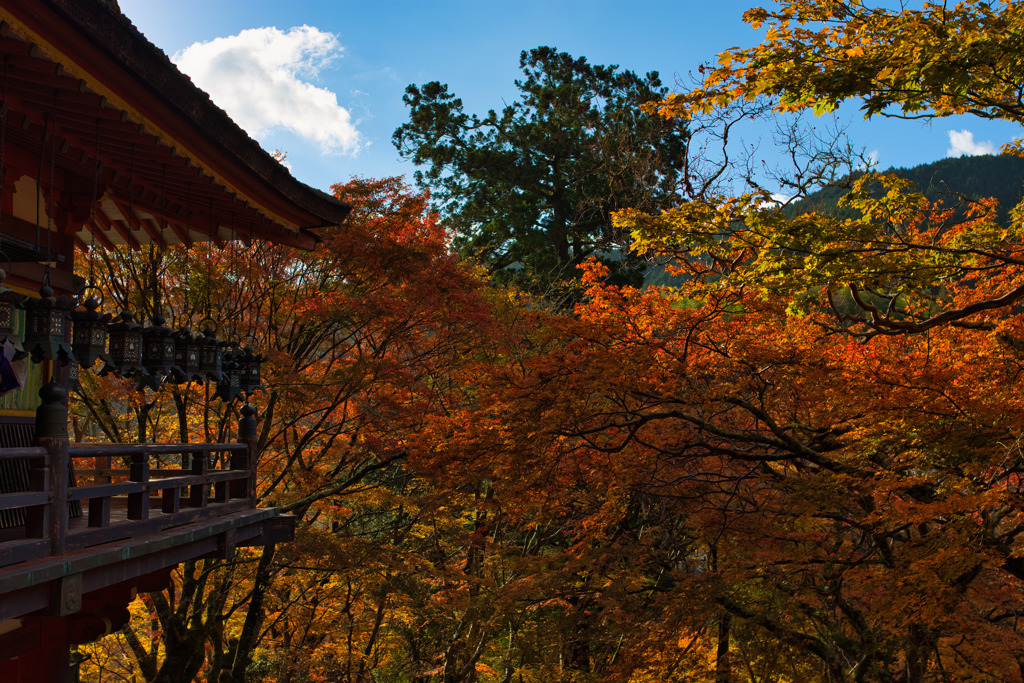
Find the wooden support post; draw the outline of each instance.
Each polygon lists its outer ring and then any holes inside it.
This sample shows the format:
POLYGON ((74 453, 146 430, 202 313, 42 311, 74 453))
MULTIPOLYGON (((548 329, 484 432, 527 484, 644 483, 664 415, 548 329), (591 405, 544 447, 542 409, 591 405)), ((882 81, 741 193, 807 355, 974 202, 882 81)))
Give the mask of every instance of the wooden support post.
MULTIPOLYGON (((209 492, 207 484, 203 483, 189 486, 189 507, 197 508, 201 508, 205 507, 208 501, 209 492)), ((191 474, 205 477, 208 472, 208 458, 206 452, 200 451, 196 451, 192 453, 191 474)))
MULTIPOLYGON (((64 553, 69 518, 68 501, 69 467, 70 456, 67 429, 67 408, 64 402, 68 395, 64 388, 52 380, 38 391, 42 402, 36 412, 36 445, 47 449, 48 465, 48 486, 52 496, 48 515, 47 534, 50 539, 50 549, 53 556, 64 553)), ((34 525, 40 523, 37 516, 29 522, 34 525)))
MULTIPOLYGON (((248 452, 232 452, 230 459, 230 469, 234 471, 249 471, 249 461, 248 452)), ((243 499, 248 497, 248 479, 236 480, 230 482, 230 498, 235 499, 243 499)))
POLYGON ((256 416, 257 410, 247 402, 241 409, 242 417, 239 422, 238 441, 247 445, 247 452, 232 455, 232 469, 248 469, 248 479, 232 482, 232 498, 248 498, 252 508, 256 508, 257 498, 256 490, 257 468, 258 426, 256 416), (238 458, 236 467, 236 457, 238 458))
POLYGON ((7 661, 0 671, 4 683, 71 683, 70 648, 68 637, 68 619, 57 617, 26 617, 22 628, 32 630, 40 634, 32 649, 19 655, 16 659, 7 661))
POLYGON ((162 512, 166 514, 170 514, 178 512, 180 508, 180 489, 176 488, 170 488, 162 490, 162 512))
POLYGON ((219 536, 217 540, 217 557, 230 561, 234 559, 236 544, 236 529, 230 529, 219 536))
POLYGON ((104 527, 109 526, 110 521, 111 499, 108 495, 102 497, 92 498, 89 500, 88 523, 88 527, 93 528, 104 527))
POLYGON ((111 458, 108 454, 107 456, 96 456, 95 461, 97 471, 94 482, 98 484, 108 484, 112 482, 111 469, 111 458))
MULTIPOLYGON (((52 505, 46 504, 26 508, 26 537, 39 539, 46 538, 49 530, 52 505)), ((50 467, 46 464, 47 461, 33 461, 29 474, 30 491, 50 492, 50 467)))
MULTIPOLYGON (((145 490, 138 493, 129 493, 127 515, 129 520, 144 520, 149 518, 149 491, 145 490)), ((132 460, 129 470, 129 480, 133 482, 148 483, 150 472, 149 453, 132 454, 132 460)))
MULTIPOLYGON (((192 464, 192 460, 194 456, 191 452, 184 451, 180 454, 181 462, 181 469, 183 473, 190 472, 192 464)), ((184 506, 188 508, 190 501, 190 490, 188 486, 184 486, 179 489, 178 495, 179 501, 179 506, 182 505, 180 501, 184 500, 184 506)))
POLYGON ((218 482, 214 484, 214 495, 213 500, 217 503, 223 503, 228 502, 230 493, 229 482, 218 482))

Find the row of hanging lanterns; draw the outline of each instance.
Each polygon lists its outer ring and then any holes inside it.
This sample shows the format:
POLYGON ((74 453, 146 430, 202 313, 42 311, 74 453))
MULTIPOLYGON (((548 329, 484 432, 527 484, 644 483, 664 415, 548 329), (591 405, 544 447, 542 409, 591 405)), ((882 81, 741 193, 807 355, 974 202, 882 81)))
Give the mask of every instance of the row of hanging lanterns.
MULTIPOLYGON (((215 395, 230 402, 243 395, 247 398, 260 387, 261 365, 265 358, 248 347, 216 339, 214 327, 207 327, 199 335, 186 328, 176 331, 167 327, 163 315, 154 314, 148 327, 137 323, 130 312, 124 311, 117 317, 99 311, 100 303, 93 297, 86 298, 77 309, 73 300, 63 295, 55 297, 46 273, 38 298, 26 297, 5 286, 6 272, 0 268, 0 349, 9 342, 13 346, 15 361, 30 355, 32 362, 54 361, 71 367, 72 378, 77 377, 79 367, 89 369, 102 360, 101 374, 113 373, 132 380, 139 389, 158 390, 164 383, 210 382, 216 386, 215 395), (26 311, 24 340, 14 333, 17 309, 26 311), (66 343, 68 321, 72 324, 71 344, 66 343)), ((44 129, 41 158, 45 157, 47 140, 51 142, 49 197, 53 198, 53 170, 57 147, 56 125, 51 132, 49 125, 56 120, 57 100, 55 93, 52 115, 44 129)), ((4 141, 7 130, 7 106, 0 108, 0 179, 5 173, 4 141)), ((130 214, 134 178, 135 146, 133 142, 129 172, 128 214, 130 214)), ((93 196, 98 197, 101 163, 97 153, 93 173, 93 196)), ((7 98, 7 69, 4 65, 0 103, 7 98)), ((53 205, 47 208, 47 241, 52 233, 53 205)), ((99 149, 100 123, 97 119, 93 149, 99 149)), ((95 221, 96 203, 90 206, 90 225, 95 221)), ((41 171, 36 180, 36 193, 40 194, 41 171)), ((164 193, 166 197, 166 171, 164 167, 164 193)), ((0 182, 0 200, 4 188, 0 182)))
POLYGON ((175 331, 168 327, 163 316, 154 314, 148 327, 137 323, 130 312, 124 311, 117 317, 99 312, 99 302, 93 297, 86 298, 78 309, 66 295, 57 297, 47 284, 39 289, 39 298, 24 297, 3 285, 6 273, 0 268, 0 344, 6 339, 15 345, 16 359, 29 355, 33 362, 55 361, 65 365, 73 363, 87 369, 102 361, 101 374, 113 373, 133 380, 138 388, 157 391, 164 383, 211 382, 216 386, 215 395, 229 402, 243 395, 247 398, 261 386, 261 364, 266 359, 248 347, 240 347, 237 343, 218 340, 213 326, 206 327, 201 334, 194 334, 187 328, 175 331), (20 340, 14 333, 15 312, 18 308, 26 311, 25 336, 20 340), (72 325, 71 344, 65 342, 68 319, 72 325))

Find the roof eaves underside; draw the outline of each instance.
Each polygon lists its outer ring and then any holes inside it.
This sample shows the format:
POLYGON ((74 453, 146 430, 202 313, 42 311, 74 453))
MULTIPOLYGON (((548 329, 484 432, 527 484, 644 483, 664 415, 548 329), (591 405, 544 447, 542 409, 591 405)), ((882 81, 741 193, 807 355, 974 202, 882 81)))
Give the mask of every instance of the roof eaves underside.
MULTIPOLYGON (((210 175, 177 148, 166 144, 141 124, 63 71, 62 67, 40 54, 33 44, 0 29, 0 97, 6 106, 2 113, 4 141, 0 163, 9 184, 38 195, 48 214, 51 200, 65 205, 65 216, 52 216, 62 232, 73 232, 85 243, 91 231, 104 246, 123 244, 133 247, 155 242, 227 241, 241 235, 302 248, 312 248, 316 239, 295 224, 264 210, 210 175), (51 187, 67 201, 50 196, 51 187)), ((31 220, 32 207, 24 219, 31 220)))
MULTIPOLYGON (((70 143, 101 161, 106 180, 130 182, 129 192, 150 196, 150 214, 168 220, 183 242, 189 238, 189 216, 207 211, 203 202, 221 211, 220 220, 209 216, 211 237, 217 239, 217 230, 247 230, 254 236, 309 249, 317 238, 309 229, 340 224, 350 208, 335 198, 297 181, 286 169, 256 143, 125 19, 94 0, 49 0, 26 8, 18 2, 19 12, 0 7, 0 17, 9 23, 5 43, 17 38, 26 42, 21 55, 17 46, 7 45, 4 53, 12 73, 31 73, 31 92, 17 92, 18 80, 12 77, 11 101, 22 95, 21 113, 45 127, 48 105, 53 107, 59 135, 63 131, 70 143), (244 214, 259 214, 263 220, 246 219, 244 214)), ((80 175, 87 177, 95 173, 82 158, 80 175)))

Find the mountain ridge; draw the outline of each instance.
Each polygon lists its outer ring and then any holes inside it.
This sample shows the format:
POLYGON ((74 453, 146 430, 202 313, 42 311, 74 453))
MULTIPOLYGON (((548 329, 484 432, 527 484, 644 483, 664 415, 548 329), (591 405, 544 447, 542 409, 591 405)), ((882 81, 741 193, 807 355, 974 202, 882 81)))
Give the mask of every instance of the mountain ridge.
MULTIPOLYGON (((1010 210, 1024 199, 1024 158, 1011 155, 978 155, 974 156, 951 157, 908 168, 890 168, 884 171, 912 181, 918 189, 931 201, 943 200, 956 202, 958 194, 971 200, 993 197, 999 202, 999 213, 1001 220, 1006 221, 1010 210)), ((847 190, 839 185, 823 188, 785 207, 784 212, 792 216, 813 211, 831 212, 836 210, 838 200, 847 190)))
MULTIPOLYGON (((931 201, 943 200, 955 202, 962 196, 972 200, 993 197, 997 200, 1000 220, 1005 223, 1009 215, 1009 211, 1024 199, 1024 158, 1010 155, 979 155, 975 156, 951 157, 907 168, 891 168, 885 171, 910 180, 931 201)), ((848 190, 840 184, 823 188, 785 206, 782 211, 790 217, 814 211, 832 214, 842 218, 856 216, 854 211, 837 207, 838 201, 848 190)), ((663 265, 651 265, 644 276, 644 285, 678 285, 683 279, 668 274, 663 265)))

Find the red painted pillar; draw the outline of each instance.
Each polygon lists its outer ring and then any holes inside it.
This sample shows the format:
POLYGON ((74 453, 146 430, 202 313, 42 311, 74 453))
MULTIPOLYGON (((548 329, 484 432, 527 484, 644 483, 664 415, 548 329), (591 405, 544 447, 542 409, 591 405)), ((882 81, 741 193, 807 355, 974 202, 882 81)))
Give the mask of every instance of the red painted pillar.
MULTIPOLYGON (((67 637, 67 619, 58 617, 37 619, 39 623, 38 638, 31 649, 22 653, 16 658, 0 662, 0 681, 7 683, 70 683, 71 678, 70 655, 70 647, 67 637)), ((28 617, 23 628, 33 628, 28 617)))

